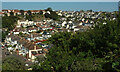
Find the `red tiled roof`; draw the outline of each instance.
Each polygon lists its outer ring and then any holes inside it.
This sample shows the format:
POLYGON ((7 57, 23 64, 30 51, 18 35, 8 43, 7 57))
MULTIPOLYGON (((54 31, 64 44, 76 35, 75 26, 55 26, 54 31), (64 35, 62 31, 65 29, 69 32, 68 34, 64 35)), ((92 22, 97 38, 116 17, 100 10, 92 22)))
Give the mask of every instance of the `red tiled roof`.
POLYGON ((40 12, 40 10, 31 10, 31 12, 40 12))
POLYGON ((3 14, 1 11, 0 14, 3 14))
POLYGON ((1 10, 4 11, 9 11, 7 10, 1 10))
POLYGON ((24 11, 24 13, 27 13, 29 11, 24 11))
POLYGON ((15 13, 16 11, 16 13, 21 11, 17 10, 14 10, 15 13))

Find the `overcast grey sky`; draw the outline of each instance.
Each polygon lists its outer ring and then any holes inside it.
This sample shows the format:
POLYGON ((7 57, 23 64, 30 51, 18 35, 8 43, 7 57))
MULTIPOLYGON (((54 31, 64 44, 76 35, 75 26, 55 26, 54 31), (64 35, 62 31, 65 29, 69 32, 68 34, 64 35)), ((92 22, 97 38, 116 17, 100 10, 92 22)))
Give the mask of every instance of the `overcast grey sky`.
POLYGON ((120 1, 120 0, 1 0, 4 2, 116 2, 120 1))

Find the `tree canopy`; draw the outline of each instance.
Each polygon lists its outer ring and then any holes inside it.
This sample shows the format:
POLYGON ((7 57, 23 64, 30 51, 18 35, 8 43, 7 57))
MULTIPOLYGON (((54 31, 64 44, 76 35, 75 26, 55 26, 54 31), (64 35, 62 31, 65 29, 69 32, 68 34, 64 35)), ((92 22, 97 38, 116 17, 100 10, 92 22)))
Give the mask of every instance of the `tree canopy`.
POLYGON ((117 20, 115 21, 107 21, 107 24, 105 25, 101 23, 102 24, 95 25, 94 29, 89 30, 85 32, 78 32, 74 34, 69 32, 63 32, 54 34, 49 40, 50 43, 54 45, 49 51, 49 53, 47 54, 47 58, 40 66, 36 66, 32 68, 35 70, 42 70, 59 71, 82 71, 80 70, 87 71, 109 71, 107 70, 116 71, 120 71, 120 54, 119 56, 120 50, 120 27, 117 20))
POLYGON ((9 32, 10 31, 14 29, 15 25, 16 21, 17 23, 18 17, 14 16, 5 16, 3 17, 2 18, 2 29, 3 27, 2 35, 2 39, 4 39, 9 32))
POLYGON ((24 10, 20 10, 21 15, 24 15, 24 10))
POLYGON ((44 17, 45 16, 47 18, 53 19, 54 20, 58 20, 59 18, 58 14, 54 11, 53 12, 52 8, 49 8, 45 10, 50 12, 50 15, 49 13, 45 13, 44 17))
POLYGON ((14 57, 10 57, 6 58, 4 61, 3 59, 2 65, 2 69, 5 70, 24 70, 24 63, 22 62, 18 59, 14 57))

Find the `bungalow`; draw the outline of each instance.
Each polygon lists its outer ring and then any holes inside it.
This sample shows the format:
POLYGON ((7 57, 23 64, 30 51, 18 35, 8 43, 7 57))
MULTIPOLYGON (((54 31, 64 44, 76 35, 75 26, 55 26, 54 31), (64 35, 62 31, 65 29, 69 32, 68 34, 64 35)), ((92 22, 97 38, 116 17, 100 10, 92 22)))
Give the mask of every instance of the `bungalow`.
POLYGON ((7 13, 9 11, 7 10, 2 10, 3 13, 7 13))
POLYGON ((12 32, 14 33, 13 34, 17 35, 17 34, 21 33, 17 30, 16 30, 12 32))
POLYGON ((30 27, 26 30, 29 32, 35 32, 39 30, 39 28, 32 26, 34 27, 30 27))
POLYGON ((53 28, 46 25, 39 27, 43 29, 41 30, 44 30, 53 29, 53 28))
POLYGON ((39 13, 41 11, 39 10, 31 10, 31 13, 34 14, 39 13))
POLYGON ((51 37, 51 34, 48 32, 44 32, 42 35, 42 37, 49 38, 51 37))
POLYGON ((75 27, 74 30, 74 32, 79 31, 81 29, 79 27, 75 27))
POLYGON ((87 30, 88 28, 89 30, 89 26, 78 26, 74 28, 74 32, 78 31, 82 31, 82 32, 87 30))
POLYGON ((60 13, 57 14, 60 16, 62 16, 62 14, 60 13))
POLYGON ((14 14, 14 16, 19 15, 21 14, 19 10, 12 10, 12 11, 14 14))
POLYGON ((28 12, 26 11, 24 11, 24 15, 28 15, 28 12))
POLYGON ((24 29, 20 31, 24 34, 28 34, 28 33, 26 29, 24 29))

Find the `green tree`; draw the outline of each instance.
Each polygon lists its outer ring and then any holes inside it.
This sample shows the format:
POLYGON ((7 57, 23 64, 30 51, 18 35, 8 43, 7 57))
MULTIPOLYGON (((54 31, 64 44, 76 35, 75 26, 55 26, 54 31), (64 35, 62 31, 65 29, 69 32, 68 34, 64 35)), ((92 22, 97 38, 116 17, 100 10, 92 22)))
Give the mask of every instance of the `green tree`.
POLYGON ((22 62, 16 58, 14 57, 10 57, 6 58, 4 61, 3 59, 2 69, 5 70, 24 70, 24 66, 23 62, 22 62))
POLYGON ((34 17, 35 16, 30 15, 26 15, 26 19, 30 21, 32 21, 34 17))
POLYGON ((45 15, 45 18, 49 18, 50 16, 50 14, 49 13, 45 13, 44 17, 45 15))
POLYGON ((6 16, 2 17, 2 29, 3 27, 2 34, 2 42, 6 36, 7 34, 8 36, 9 31, 13 30, 18 19, 19 18, 15 16, 11 16, 7 17, 9 16, 6 16), (6 30, 7 30, 7 31, 6 32, 6 30))
POLYGON ((39 11, 41 12, 38 14, 42 15, 43 13, 43 11, 39 11))
POLYGON ((48 11, 52 12, 52 7, 51 9, 50 7, 45 10, 48 11))
POLYGON ((12 12, 10 12, 10 16, 14 16, 14 13, 12 12))
POLYGON ((101 23, 101 22, 93 27, 93 29, 88 30, 84 32, 76 32, 75 34, 66 32, 62 32, 54 34, 48 41, 52 44, 53 44, 53 46, 49 51, 47 54, 47 58, 42 64, 41 62, 41 66, 35 66, 37 67, 32 69, 43 70, 60 71, 76 71, 80 70, 89 71, 106 71, 110 70, 115 71, 120 71, 120 54, 119 56, 120 50, 120 30, 118 20, 110 21, 107 20, 107 24, 105 25, 101 23))
POLYGON ((21 15, 24 15, 24 10, 20 10, 21 15))
POLYGON ((51 11, 50 18, 54 20, 58 20, 59 18, 59 17, 56 12, 53 11, 52 13, 51 11))
POLYGON ((30 15, 32 15, 32 14, 30 10, 29 9, 27 13, 30 15))

